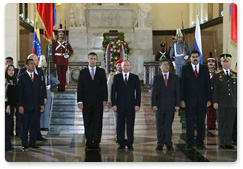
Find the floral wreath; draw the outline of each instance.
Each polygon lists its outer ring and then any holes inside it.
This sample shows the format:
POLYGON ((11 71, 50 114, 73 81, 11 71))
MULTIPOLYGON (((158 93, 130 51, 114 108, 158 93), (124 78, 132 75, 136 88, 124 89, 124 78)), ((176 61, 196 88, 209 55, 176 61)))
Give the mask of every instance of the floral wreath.
POLYGON ((106 38, 103 42, 104 60, 106 67, 107 73, 114 72, 116 72, 116 67, 115 65, 116 61, 120 59, 127 60, 129 55, 131 55, 132 51, 132 49, 130 48, 128 43, 124 41, 124 34, 119 34, 117 38, 107 39, 106 38))

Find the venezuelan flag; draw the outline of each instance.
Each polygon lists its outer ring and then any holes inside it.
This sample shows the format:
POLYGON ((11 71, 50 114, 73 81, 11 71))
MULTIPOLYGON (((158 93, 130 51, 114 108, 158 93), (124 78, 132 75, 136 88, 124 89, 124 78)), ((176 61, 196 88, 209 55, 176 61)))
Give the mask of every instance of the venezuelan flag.
POLYGON ((33 49, 32 53, 37 55, 38 56, 38 60, 40 61, 41 51, 41 46, 40 35, 40 31, 38 25, 38 19, 37 14, 35 20, 34 32, 33 45, 33 49))

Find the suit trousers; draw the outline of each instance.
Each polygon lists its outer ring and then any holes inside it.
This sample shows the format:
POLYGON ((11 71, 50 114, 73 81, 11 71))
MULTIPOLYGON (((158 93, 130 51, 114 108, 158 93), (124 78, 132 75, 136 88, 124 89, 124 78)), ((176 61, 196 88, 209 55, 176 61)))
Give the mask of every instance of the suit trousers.
POLYGON ((40 110, 35 111, 37 110, 33 109, 34 110, 27 110, 25 109, 21 119, 22 121, 22 146, 32 146, 36 144, 37 136, 37 131, 39 118, 40 114, 40 110), (29 143, 27 139, 28 136, 28 130, 30 133, 29 143))
POLYGON ((58 86, 58 90, 65 90, 66 83, 66 79, 67 65, 56 65, 57 71, 58 79, 60 82, 60 84, 58 86))
POLYGON ((197 146, 200 146, 204 144, 205 132, 205 126, 206 108, 206 104, 200 103, 199 104, 199 100, 195 105, 188 105, 186 102, 186 130, 187 144, 189 145, 193 145, 194 143, 194 125, 195 119, 196 117, 197 127, 197 137, 196 142, 197 146))
POLYGON ((165 145, 168 146, 172 146, 171 137, 172 139, 172 125, 174 117, 174 111, 168 111, 164 112, 160 110, 156 112, 156 121, 157 137, 157 141, 158 139, 157 145, 161 146, 165 145))
POLYGON ((9 148, 10 150, 12 146, 11 141, 12 124, 13 120, 11 119, 13 119, 14 107, 11 106, 10 109, 11 112, 9 116, 9 114, 5 112, 5 151, 9 150, 9 148))
POLYGON ((84 103, 83 115, 85 131, 86 143, 87 147, 88 145, 92 146, 93 145, 98 146, 101 141, 102 130, 103 118, 103 107, 102 105, 98 106, 98 105, 85 106, 85 104, 84 103))
POLYGON ((217 113, 218 125, 218 129, 219 145, 232 145, 232 133, 234 121, 236 113, 236 108, 224 108, 219 106, 217 113))
POLYGON ((129 110, 127 109, 123 110, 119 110, 118 108, 117 113, 117 143, 122 146, 128 145, 132 145, 134 140, 134 130, 135 114, 135 110, 129 110), (127 130, 127 143, 125 140, 125 127, 127 130))

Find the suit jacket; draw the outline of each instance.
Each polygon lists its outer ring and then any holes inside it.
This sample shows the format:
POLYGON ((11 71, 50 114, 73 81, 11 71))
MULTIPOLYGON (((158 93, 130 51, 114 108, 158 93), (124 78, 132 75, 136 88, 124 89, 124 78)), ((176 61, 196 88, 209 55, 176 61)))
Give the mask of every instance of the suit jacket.
MULTIPOLYGON (((39 75, 40 75, 41 81, 41 90, 43 95, 46 100, 47 96, 46 87, 44 73, 42 69, 37 67, 36 69, 39 75)), ((22 74, 26 72, 26 67, 19 69, 18 76, 18 77, 22 74)))
POLYGON ((90 69, 86 68, 81 70, 79 76, 78 80, 77 95, 77 102, 83 102, 84 107, 89 106, 96 105, 103 106, 103 101, 107 101, 108 97, 107 90, 107 83, 105 71, 104 69, 97 67, 96 66, 96 70, 95 74, 94 79, 93 81, 89 70, 90 69))
POLYGON ((28 73, 26 72, 22 74, 21 74, 18 79, 18 104, 19 106, 23 106, 25 110, 31 110, 35 109, 35 111, 40 110, 40 106, 43 105, 44 105, 44 100, 43 95, 41 91, 41 79, 39 75, 35 74, 34 75, 34 82, 32 82, 30 77, 28 73))
POLYGON ((199 103, 206 104, 207 104, 207 101, 211 101, 212 100, 211 95, 211 89, 210 80, 209 71, 207 67, 202 65, 199 65, 199 71, 197 79, 196 77, 191 64, 189 64, 182 67, 182 80, 181 91, 182 89, 181 96, 182 94, 181 99, 182 100, 186 102, 186 106, 194 106, 197 104, 197 100, 199 103))
POLYGON ((218 103, 220 107, 229 108, 236 108, 237 106, 237 71, 230 69, 230 75, 229 79, 228 79, 223 70, 217 71, 213 78, 213 103, 218 103))
POLYGON ((120 74, 115 75, 113 79, 113 82, 111 92, 111 98, 112 106, 114 106, 116 105, 118 110, 123 110, 126 108, 130 110, 134 111, 134 106, 140 106, 141 100, 141 93, 139 77, 137 75, 130 73, 129 76, 127 83, 127 86, 125 86, 125 84, 122 73, 118 73, 120 74))
POLYGON ((152 107, 155 106, 157 106, 159 110, 167 111, 171 111, 175 110, 175 106, 180 106, 180 81, 178 76, 173 74, 169 73, 169 77, 167 87, 165 85, 165 81, 163 77, 163 74, 156 75, 154 78, 154 82, 153 82, 151 98, 152 98, 152 107))

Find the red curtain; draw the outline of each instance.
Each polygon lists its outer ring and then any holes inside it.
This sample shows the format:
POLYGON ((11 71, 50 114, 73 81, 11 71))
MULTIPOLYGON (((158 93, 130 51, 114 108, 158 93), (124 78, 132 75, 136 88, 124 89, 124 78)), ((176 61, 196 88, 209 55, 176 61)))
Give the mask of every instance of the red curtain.
POLYGON ((237 43, 237 7, 235 3, 232 3, 231 6, 231 39, 237 43))
POLYGON ((53 28, 54 16, 54 3, 37 3, 37 10, 39 14, 39 15, 41 18, 44 26, 44 30, 45 30, 44 34, 47 39, 51 41, 52 39, 53 28))

